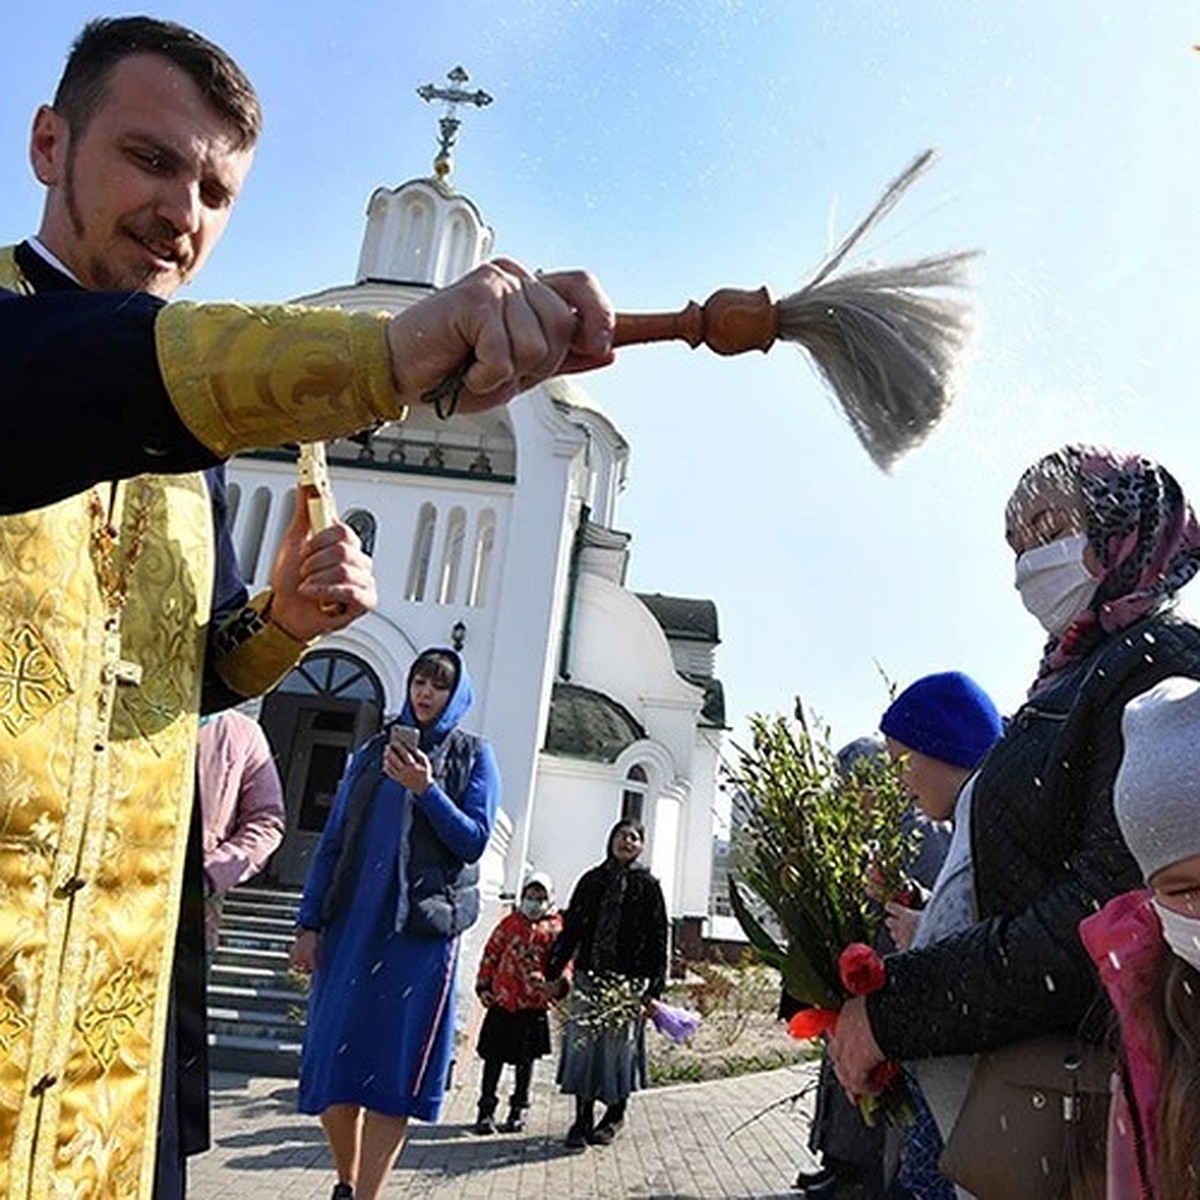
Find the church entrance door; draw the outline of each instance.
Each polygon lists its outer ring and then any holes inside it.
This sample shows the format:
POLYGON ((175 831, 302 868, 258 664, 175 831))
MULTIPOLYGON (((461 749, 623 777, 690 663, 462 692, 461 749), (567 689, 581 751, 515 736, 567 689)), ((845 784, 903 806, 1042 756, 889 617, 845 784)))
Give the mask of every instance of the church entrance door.
POLYGON ((288 675, 279 688, 264 699, 260 719, 272 747, 284 786, 286 814, 285 836, 269 867, 270 880, 284 886, 303 886, 309 862, 323 829, 339 783, 352 753, 380 728, 384 692, 376 674, 364 661, 341 651, 317 651, 288 675))

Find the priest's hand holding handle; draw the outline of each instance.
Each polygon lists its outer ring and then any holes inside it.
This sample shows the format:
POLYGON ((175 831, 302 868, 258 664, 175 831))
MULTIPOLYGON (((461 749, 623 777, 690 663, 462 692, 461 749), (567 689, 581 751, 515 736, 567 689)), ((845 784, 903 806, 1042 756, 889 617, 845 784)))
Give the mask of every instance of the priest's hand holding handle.
MULTIPOLYGON (((386 331, 399 404, 416 404, 450 375, 462 380, 455 405, 465 413, 501 406, 518 394, 552 376, 596 368, 612 362, 613 308, 594 279, 582 270, 535 275, 509 259, 498 259, 474 270, 458 282, 391 319, 386 331)), ((377 599, 370 561, 351 528, 336 520, 331 505, 327 519, 315 521, 313 504, 298 503, 273 567, 271 620, 296 640, 306 641, 343 627, 374 607, 377 599)))
POLYGON ((516 395, 552 377, 606 366, 613 361, 614 309, 593 277, 582 270, 533 274, 512 260, 498 259, 480 266, 452 285, 392 318, 386 331, 396 388, 401 404, 418 405, 449 378, 462 378, 454 405, 460 412, 477 412, 504 405, 516 395))

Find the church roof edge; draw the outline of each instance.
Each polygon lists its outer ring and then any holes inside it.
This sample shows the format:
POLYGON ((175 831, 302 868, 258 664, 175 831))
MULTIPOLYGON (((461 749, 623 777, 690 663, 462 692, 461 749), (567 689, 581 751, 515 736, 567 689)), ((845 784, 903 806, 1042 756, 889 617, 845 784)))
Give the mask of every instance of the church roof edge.
POLYGON ((652 613, 669 639, 684 641, 698 641, 716 644, 720 642, 716 604, 712 600, 644 593, 638 592, 637 596, 652 613))
POLYGON ((381 193, 388 193, 396 195, 407 189, 422 186, 435 192, 441 198, 447 201, 460 201, 472 210, 482 226, 488 227, 481 210, 473 199, 443 181, 432 176, 412 177, 395 186, 379 185, 372 191, 367 203, 368 214, 372 200, 381 193))

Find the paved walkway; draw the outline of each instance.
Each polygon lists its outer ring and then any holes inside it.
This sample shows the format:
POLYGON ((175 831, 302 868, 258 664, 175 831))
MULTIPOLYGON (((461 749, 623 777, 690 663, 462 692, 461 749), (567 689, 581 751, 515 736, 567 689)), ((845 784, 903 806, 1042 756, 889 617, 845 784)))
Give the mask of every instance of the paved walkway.
MULTIPOLYGON (((529 1126, 523 1134, 481 1138, 471 1133, 477 1095, 478 1061, 473 1055, 452 1090, 439 1125, 414 1125, 386 1198, 513 1200, 636 1197, 645 1200, 707 1200, 723 1197, 782 1198, 796 1195, 789 1188, 801 1163, 810 1161, 804 1149, 816 1068, 784 1069, 713 1082, 657 1088, 634 1095, 624 1130, 612 1146, 571 1152, 562 1144, 574 1102, 552 1088, 553 1060, 539 1062, 529 1126), (795 1104, 776 1103, 803 1091, 805 1097, 795 1104)), ((295 1114, 295 1083, 287 1080, 220 1073, 213 1078, 213 1150, 190 1161, 188 1200, 328 1200, 335 1177, 318 1121, 295 1114)), ((506 1069, 501 1094, 512 1084, 506 1069)))

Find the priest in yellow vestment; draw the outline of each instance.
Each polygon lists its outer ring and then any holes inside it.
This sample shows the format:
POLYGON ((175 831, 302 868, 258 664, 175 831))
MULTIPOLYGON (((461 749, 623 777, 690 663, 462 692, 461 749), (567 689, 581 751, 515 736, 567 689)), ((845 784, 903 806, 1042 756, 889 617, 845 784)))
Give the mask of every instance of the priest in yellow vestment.
POLYGON ((165 304, 218 241, 251 160, 261 119, 254 91, 229 56, 190 30, 146 18, 93 21, 77 41, 54 99, 35 118, 30 158, 47 195, 39 236, 0 252, 0 404, 12 470, 0 484, 0 1198, 150 1198, 154 1187, 154 1141, 174 933, 193 790, 193 756, 198 715, 268 690, 293 666, 312 639, 347 623, 375 603, 369 565, 344 525, 310 536, 300 515, 283 543, 268 592, 250 598, 238 574, 224 521, 223 459, 240 449, 333 437, 392 418, 466 360, 463 408, 497 405, 552 374, 610 362, 612 312, 593 280, 579 272, 536 279, 514 263, 492 263, 395 318, 269 306, 165 304))

